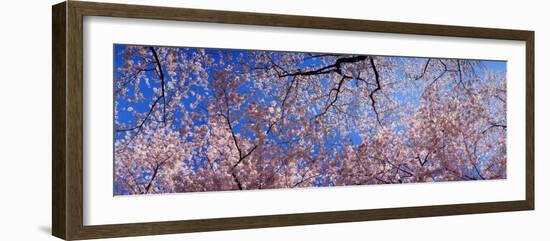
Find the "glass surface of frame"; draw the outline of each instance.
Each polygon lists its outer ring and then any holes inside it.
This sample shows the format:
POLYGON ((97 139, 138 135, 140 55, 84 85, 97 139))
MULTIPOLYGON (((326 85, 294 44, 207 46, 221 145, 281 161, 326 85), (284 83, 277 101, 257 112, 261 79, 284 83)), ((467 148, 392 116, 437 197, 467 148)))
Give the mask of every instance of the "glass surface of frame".
POLYGON ((114 44, 114 195, 315 187, 506 179, 506 61, 364 55, 183 47, 167 47, 114 44))

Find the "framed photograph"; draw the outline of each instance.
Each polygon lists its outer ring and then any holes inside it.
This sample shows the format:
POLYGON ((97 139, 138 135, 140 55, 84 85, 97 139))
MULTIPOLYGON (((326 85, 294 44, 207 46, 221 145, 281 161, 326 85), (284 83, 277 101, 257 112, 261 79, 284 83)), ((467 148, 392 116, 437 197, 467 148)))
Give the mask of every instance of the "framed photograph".
POLYGON ((534 32, 530 31, 236 12, 70 1, 53 6, 53 195, 52 235, 68 240, 330 223, 527 210, 534 210, 534 32))

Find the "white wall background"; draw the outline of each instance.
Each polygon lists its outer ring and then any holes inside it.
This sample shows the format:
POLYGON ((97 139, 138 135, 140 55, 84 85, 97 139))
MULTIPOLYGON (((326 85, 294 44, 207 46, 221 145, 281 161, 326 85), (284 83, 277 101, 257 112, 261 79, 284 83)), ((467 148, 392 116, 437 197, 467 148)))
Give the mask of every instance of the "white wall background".
MULTIPOLYGON (((547 229, 550 221, 550 177, 546 170, 550 169, 548 146, 545 136, 550 134, 548 124, 550 113, 545 104, 550 101, 550 95, 546 93, 550 86, 550 74, 545 67, 550 65, 550 59, 544 54, 550 54, 550 34, 548 8, 543 1, 528 0, 518 1, 487 1, 465 0, 460 1, 388 0, 381 1, 323 0, 280 0, 276 1, 256 0, 225 0, 163 1, 130 0, 115 2, 148 3, 196 8, 277 13, 398 21, 536 30, 536 36, 536 194, 536 211, 380 221, 216 232, 157 236, 154 240, 317 240, 377 240, 381 239, 434 240, 547 240, 550 236, 547 229)), ((57 240, 49 234, 51 229, 51 29, 51 5, 59 1, 5 1, 0 9, 0 162, 0 240, 57 240)), ((151 240, 152 236, 120 239, 121 240, 151 240)))

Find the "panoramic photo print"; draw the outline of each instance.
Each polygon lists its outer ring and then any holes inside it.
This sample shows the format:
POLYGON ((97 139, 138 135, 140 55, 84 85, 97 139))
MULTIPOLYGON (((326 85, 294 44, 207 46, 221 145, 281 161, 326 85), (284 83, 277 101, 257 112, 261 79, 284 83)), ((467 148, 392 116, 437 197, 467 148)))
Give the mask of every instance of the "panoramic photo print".
POLYGON ((506 108, 506 61, 327 53, 320 53, 115 44, 113 48, 114 70, 113 76, 114 116, 114 195, 127 195, 267 189, 438 182, 506 179, 506 141, 507 131, 506 108))

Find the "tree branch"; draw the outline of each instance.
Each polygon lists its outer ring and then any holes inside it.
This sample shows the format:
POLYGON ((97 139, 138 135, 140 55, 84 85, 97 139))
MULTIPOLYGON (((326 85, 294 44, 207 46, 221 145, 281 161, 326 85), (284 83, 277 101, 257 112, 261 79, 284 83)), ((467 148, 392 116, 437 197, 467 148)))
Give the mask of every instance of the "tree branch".
POLYGON ((419 79, 424 77, 427 71, 427 69, 431 60, 431 58, 427 58, 429 59, 427 60, 425 65, 423 69, 423 73, 414 80, 419 80, 419 79))
POLYGON ((313 178, 315 178, 321 175, 322 174, 317 173, 319 174, 312 175, 306 178, 302 177, 301 180, 291 186, 291 188, 294 188, 298 186, 304 182, 309 180, 313 178))
MULTIPOLYGON (((467 157, 479 177, 483 180, 485 180, 485 178, 480 172, 478 168, 476 163, 472 158, 472 154, 464 136, 464 133, 462 133, 462 140, 466 151, 467 157)), ((475 150, 477 147, 477 140, 474 145, 475 145, 474 148, 475 150)), ((475 152, 477 152, 474 150, 474 156, 476 156, 475 152)), ((479 158, 477 158, 478 160, 479 162, 479 158)))
POLYGON ((336 92, 334 99, 327 104, 324 109, 323 112, 320 113, 313 118, 311 119, 315 119, 327 113, 331 106, 332 107, 338 99, 342 87, 345 80, 350 77, 343 75, 338 84, 336 88, 331 89, 331 90, 329 93, 329 99, 331 94, 333 91, 337 91, 336 92))
POLYGON ((226 107, 226 114, 221 114, 225 119, 229 129, 230 129, 231 135, 235 146, 238 152, 239 160, 232 166, 231 170, 231 174, 239 189, 239 190, 243 190, 243 187, 235 172, 235 168, 245 159, 252 154, 252 153, 258 146, 259 145, 255 145, 250 151, 248 151, 245 155, 242 150, 238 143, 238 140, 234 131, 234 129, 230 119, 229 104, 227 100, 225 101, 226 107))
POLYGON ((459 82, 462 86, 465 90, 466 88, 466 87, 463 82, 462 71, 461 65, 460 63, 460 59, 455 60, 457 61, 457 64, 459 76, 459 82))
POLYGON ((158 70, 157 75, 158 73, 160 80, 161 78, 161 96, 158 97, 153 103, 149 111, 146 115, 144 119, 137 125, 133 127, 129 128, 119 129, 115 130, 115 132, 122 132, 134 130, 138 129, 138 131, 142 129, 143 126, 150 116, 155 108, 155 107, 162 98, 163 102, 163 121, 166 125, 166 106, 165 91, 164 86, 165 78, 158 55, 156 51, 153 47, 149 47, 152 52, 156 62, 158 70))
POLYGON ((376 66, 372 57, 370 57, 370 64, 375 76, 376 84, 376 88, 369 94, 370 100, 371 98, 371 103, 374 113, 375 113, 377 122, 382 126, 379 116, 379 114, 376 108, 376 102, 374 98, 374 94, 381 89, 379 73, 377 70, 376 66))
POLYGON ((160 101, 162 97, 160 95, 153 103, 149 111, 143 120, 137 125, 133 127, 129 128, 119 129, 115 130, 115 132, 120 132, 129 131, 137 129, 141 130, 143 126, 148 119, 149 118, 158 102, 160 101))
POLYGON ((149 193, 151 187, 153 182, 156 177, 161 166, 173 156, 171 155, 159 163, 157 163, 152 176, 148 184, 145 189, 145 193, 149 193))
POLYGON ((507 129, 507 125, 492 123, 490 123, 490 126, 483 131, 482 130, 482 134, 484 134, 488 131, 493 128, 495 128, 499 127, 503 129, 507 129))
POLYGON ((316 69, 302 72, 302 71, 280 75, 278 76, 280 77, 297 76, 305 76, 312 75, 327 74, 332 72, 336 72, 340 74, 341 74, 341 65, 345 63, 353 63, 362 61, 366 60, 367 56, 364 56, 360 55, 362 56, 346 57, 340 58, 333 64, 329 65, 316 69))
POLYGON ((158 74, 161 80, 161 94, 163 101, 163 122, 166 123, 166 108, 165 89, 165 77, 162 68, 161 63, 159 59, 158 55, 154 47, 149 47, 152 52, 156 62, 158 70, 158 74))
POLYGON ((232 170, 231 174, 233 178, 236 183, 239 190, 243 190, 243 188, 242 184, 238 178, 235 172, 233 171, 232 170))
POLYGON ((338 57, 338 55, 334 54, 317 54, 315 55, 311 55, 307 57, 304 58, 304 60, 313 59, 313 58, 328 57, 338 57))
POLYGON ((130 76, 126 77, 127 78, 125 82, 124 80, 124 83, 120 84, 119 89, 118 87, 115 91, 115 96, 118 96, 122 90, 123 90, 125 86, 134 80, 135 80, 138 75, 143 72, 147 72, 155 70, 156 69, 144 69, 140 68, 139 70, 134 73, 130 76))

